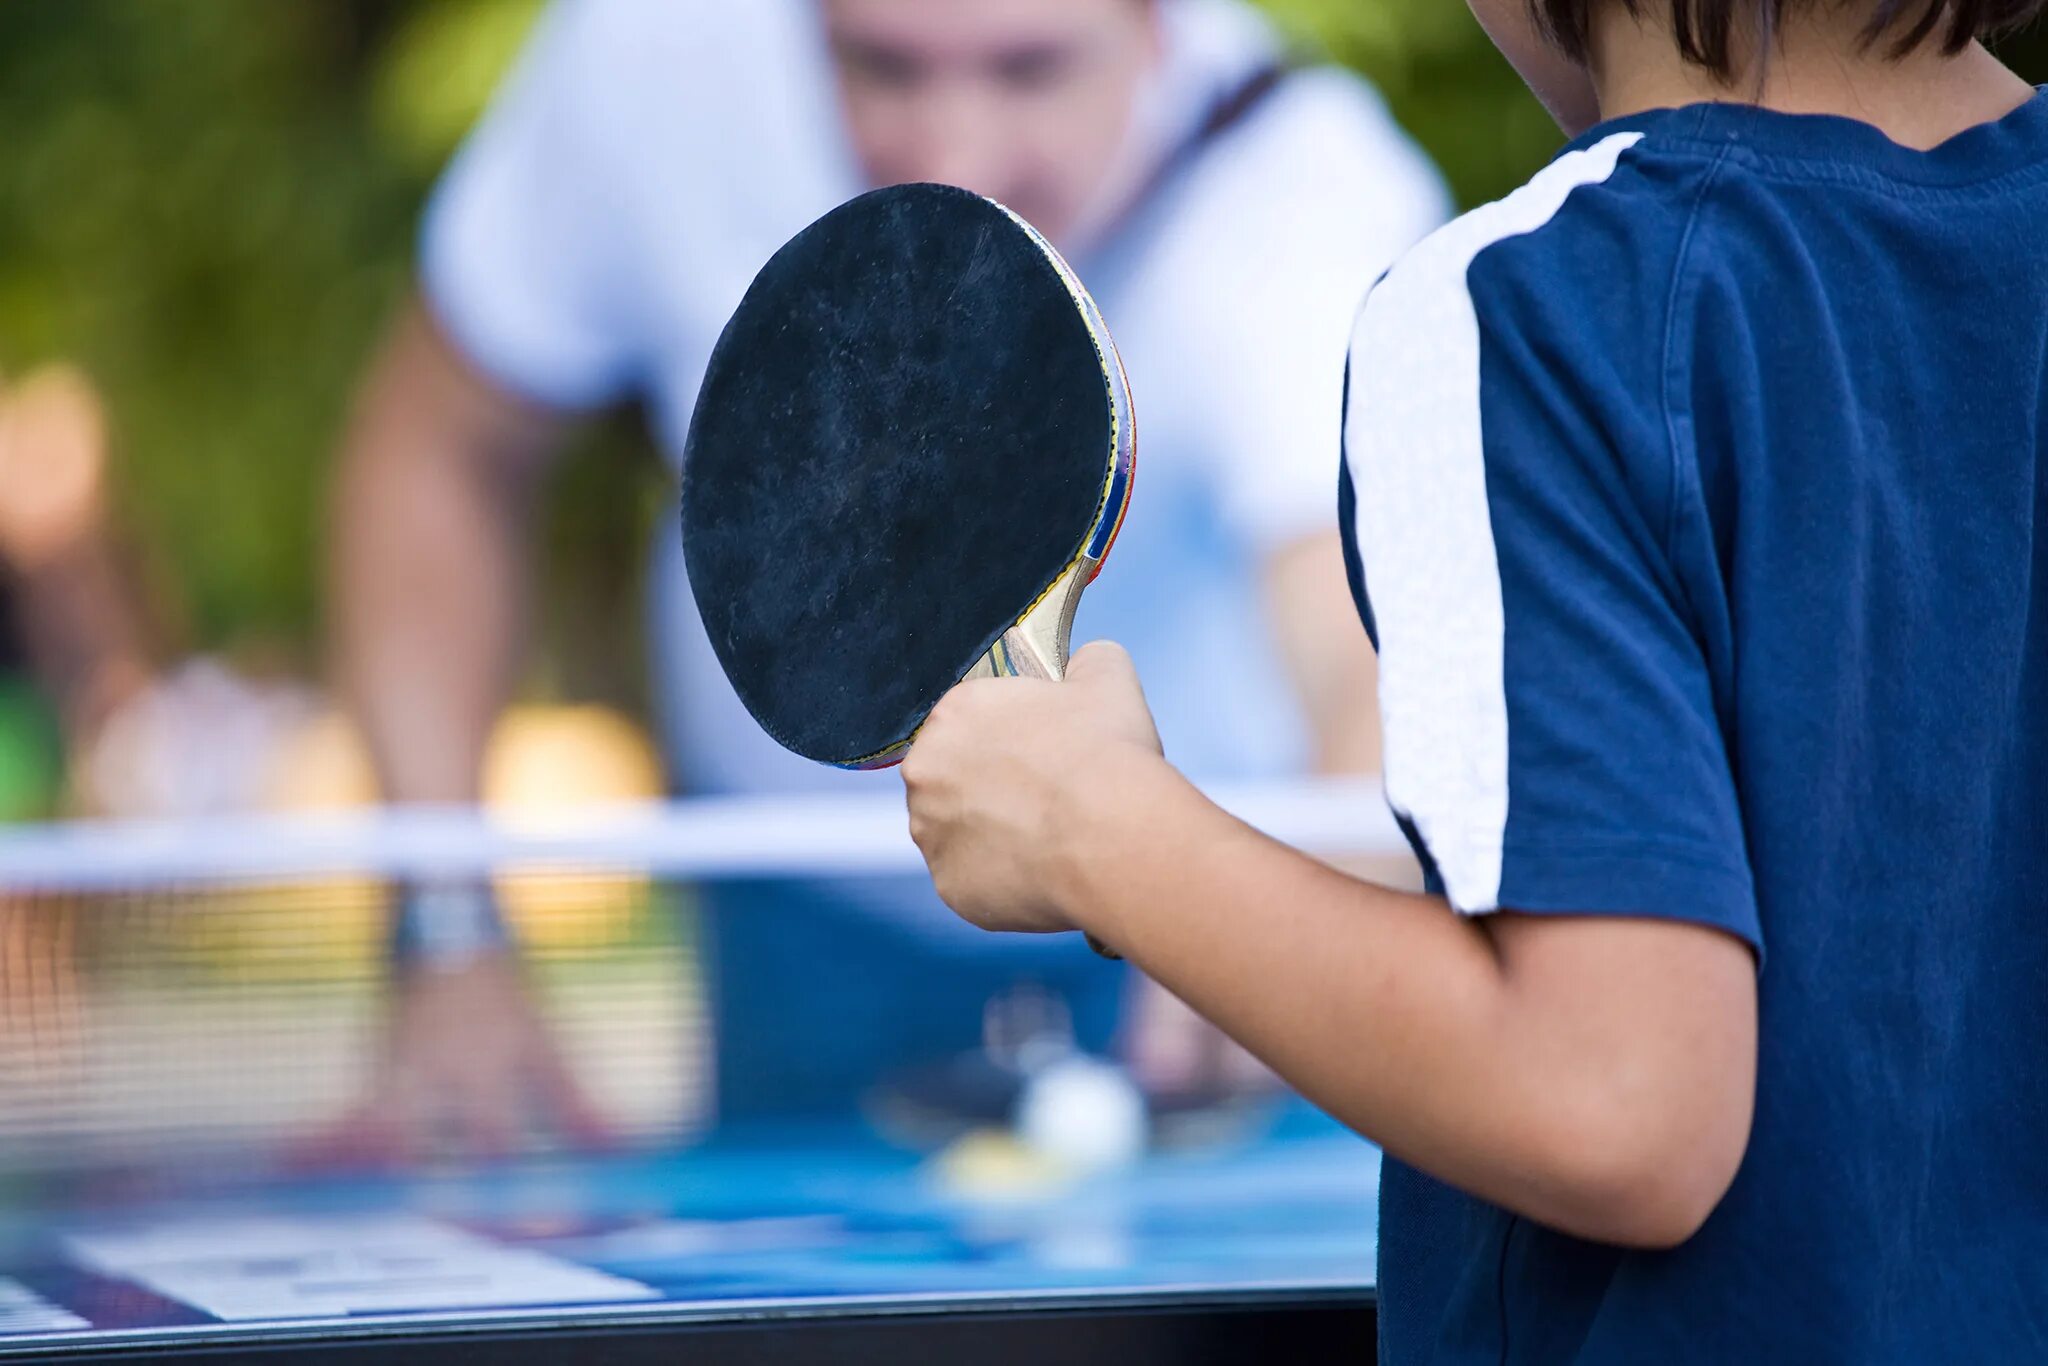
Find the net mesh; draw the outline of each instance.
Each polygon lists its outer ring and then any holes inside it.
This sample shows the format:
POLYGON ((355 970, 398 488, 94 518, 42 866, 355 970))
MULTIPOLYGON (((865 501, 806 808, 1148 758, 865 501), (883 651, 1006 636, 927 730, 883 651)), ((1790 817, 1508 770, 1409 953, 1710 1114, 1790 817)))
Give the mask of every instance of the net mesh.
MULTIPOLYGON (((0 907, 0 1166, 31 1169, 113 1165, 203 1154, 313 1134, 339 1119, 371 1086, 385 1035, 389 978, 385 948, 393 884, 374 875, 307 874, 254 880, 187 880, 120 888, 6 890, 0 907)), ((657 1141, 685 1136, 702 1124, 706 1102, 705 1032, 690 885, 652 875, 605 868, 555 868, 504 874, 494 881, 522 949, 529 984, 573 1072, 622 1139, 657 1141)))
MULTIPOLYGON (((871 799, 701 801, 591 813, 571 826, 525 830, 465 812, 407 812, 338 820, 239 820, 190 825, 38 827, 0 832, 0 1176, 205 1160, 319 1135, 365 1095, 383 1056, 391 994, 387 944, 395 888, 408 878, 488 879, 521 948, 528 981, 569 1067, 621 1142, 657 1144, 689 1138, 710 1121, 711 1047, 696 900, 707 880, 772 876, 865 877, 916 873, 922 866, 904 833, 900 794, 871 799)), ((1341 784, 1214 794, 1251 822, 1296 845, 1401 881, 1407 856, 1374 787, 1341 784)))

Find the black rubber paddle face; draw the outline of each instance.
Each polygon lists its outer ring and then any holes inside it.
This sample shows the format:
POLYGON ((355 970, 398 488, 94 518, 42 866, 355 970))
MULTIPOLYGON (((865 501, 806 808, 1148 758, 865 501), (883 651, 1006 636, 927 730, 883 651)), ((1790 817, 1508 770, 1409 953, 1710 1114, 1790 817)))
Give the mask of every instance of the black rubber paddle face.
POLYGON ((1075 560, 1103 508, 1114 437, 1110 379, 1080 303, 1037 238, 996 205, 959 189, 922 185, 875 191, 840 207, 793 239, 763 268, 715 348, 688 435, 681 484, 686 569, 713 647, 745 705, 775 740, 812 760, 854 768, 888 761, 934 706, 1075 560))

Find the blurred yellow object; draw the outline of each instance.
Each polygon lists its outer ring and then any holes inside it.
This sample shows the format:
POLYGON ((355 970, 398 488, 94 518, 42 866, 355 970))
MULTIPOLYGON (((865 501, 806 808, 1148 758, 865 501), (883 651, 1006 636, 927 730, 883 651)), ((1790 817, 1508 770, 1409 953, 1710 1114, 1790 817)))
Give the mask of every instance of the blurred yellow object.
MULTIPOLYGON (((282 962, 281 949, 293 942, 289 927, 317 915, 320 933, 303 935, 303 952, 288 963, 294 973, 352 980, 373 971, 383 952, 389 912, 389 891, 378 878, 352 877, 325 880, 307 886, 260 889, 245 899, 240 916, 218 916, 221 926, 242 924, 246 934, 271 940, 270 954, 282 962)), ((346 811, 375 805, 380 792, 368 749, 350 718, 338 709, 322 706, 291 728, 277 744, 264 773, 260 801, 264 810, 297 813, 346 811)))
MULTIPOLYGON (((532 705, 510 709, 495 728, 487 751, 482 782, 483 801, 496 815, 520 826, 550 828, 610 805, 659 799, 664 789, 659 757, 644 731, 631 719, 606 707, 532 705)), ((352 721, 338 710, 324 708, 293 729, 279 744, 263 785, 261 804, 265 809, 290 812, 346 809, 375 803, 378 783, 368 751, 352 721)))
POLYGON ((271 760, 263 787, 262 806, 268 810, 292 812, 345 810, 374 804, 378 797, 377 778, 366 746, 349 718, 337 710, 323 709, 285 736, 271 760))
MULTIPOLYGON (((551 829, 601 815, 606 806, 657 799, 663 792, 662 769, 652 742, 633 720, 605 707, 534 705, 509 709, 494 730, 487 752, 482 784, 484 803, 500 820, 529 829, 551 829)), ((612 870, 580 876, 571 869, 507 875, 497 881, 501 903, 522 943, 547 951, 573 950, 613 942, 647 901, 649 879, 612 870)), ((370 805, 377 799, 377 781, 369 753, 353 723, 338 710, 324 709, 296 728, 278 748, 264 791, 265 808, 293 812, 330 811, 370 805)), ((386 912, 382 896, 352 882, 328 888, 348 893, 334 899, 349 909, 342 932, 351 944, 371 944, 386 912)))
POLYGON ((926 1170, 944 1194, 962 1199, 998 1203, 1027 1201, 1054 1193, 1072 1183, 1075 1175, 1072 1169, 1029 1145, 1007 1129, 987 1128, 968 1132, 932 1158, 926 1170))
MULTIPOLYGON (((616 804, 657 799, 663 792, 662 770, 655 748, 642 728, 619 712, 597 706, 527 706, 509 710, 494 731, 486 757, 483 784, 484 800, 496 816, 521 827, 547 829, 571 825, 616 804)), ((577 878, 560 871, 502 877, 498 884, 501 903, 522 942, 548 951, 587 947, 615 940, 629 919, 646 905, 649 879, 610 871, 577 878)))
MULTIPOLYGON (((482 786, 486 804, 498 818, 528 829, 551 829, 602 816, 606 807, 658 798, 663 791, 661 766, 651 741, 631 719, 601 706, 532 706, 509 710, 492 733, 482 786)), ((360 976, 382 955, 390 891, 380 878, 347 875, 306 883, 246 888, 213 898, 214 915, 190 917, 186 949, 194 956, 247 975, 360 976)), ((350 718, 337 708, 310 702, 302 715, 280 708, 280 735, 265 757, 255 798, 263 810, 290 813, 336 812, 373 806, 379 787, 367 746, 350 718)), ((649 901, 650 879, 618 870, 547 869, 498 879, 500 901, 522 943, 549 952, 585 950, 616 942, 649 901)))
POLYGON ((534 706, 515 707, 505 714, 492 735, 485 762, 482 789, 485 802, 495 813, 519 825, 555 826, 596 806, 657 799, 663 792, 662 768, 654 747, 644 731, 629 718, 604 706, 534 706))

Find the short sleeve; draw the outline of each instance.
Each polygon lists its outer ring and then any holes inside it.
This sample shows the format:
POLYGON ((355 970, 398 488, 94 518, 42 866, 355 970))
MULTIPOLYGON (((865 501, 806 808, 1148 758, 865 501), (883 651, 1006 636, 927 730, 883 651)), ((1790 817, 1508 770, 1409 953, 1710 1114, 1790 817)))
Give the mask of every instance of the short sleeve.
POLYGON ((1390 271, 1370 297, 1353 333, 1345 417, 1346 535, 1363 607, 1378 644, 1387 795, 1436 884, 1459 911, 1644 915, 1706 923, 1762 947, 1739 806, 1707 662, 1688 605, 1689 580, 1667 551, 1682 482, 1662 407, 1664 310, 1683 225, 1631 201, 1630 133, 1565 154, 1521 191, 1436 233, 1390 271))
POLYGON ((517 66, 437 187, 425 217, 420 248, 421 284, 429 311, 465 356, 495 382, 541 403, 570 410, 599 406, 619 397, 633 379, 640 330, 632 308, 625 249, 626 198, 631 182, 614 160, 632 141, 607 131, 617 120, 619 44, 630 40, 631 7, 609 0, 560 0, 543 16, 517 66))

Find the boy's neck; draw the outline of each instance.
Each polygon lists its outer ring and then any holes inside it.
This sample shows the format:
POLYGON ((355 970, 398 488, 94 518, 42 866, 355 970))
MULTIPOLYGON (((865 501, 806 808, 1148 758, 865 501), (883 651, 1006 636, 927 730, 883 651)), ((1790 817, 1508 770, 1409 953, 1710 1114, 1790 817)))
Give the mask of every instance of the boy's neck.
POLYGON ((1855 14, 1811 13, 1787 21, 1763 63, 1739 53, 1735 78, 1726 82, 1682 59, 1669 29, 1651 17, 1652 6, 1639 21, 1617 2, 1596 9, 1591 68, 1602 119, 1708 101, 1751 103, 1781 112, 1839 115, 1869 123, 1903 146, 1928 149, 1974 126, 2003 117, 2032 97, 2033 89, 1976 42, 1952 56, 1930 42, 1902 59, 1890 58, 1888 38, 1865 50, 1855 14))

